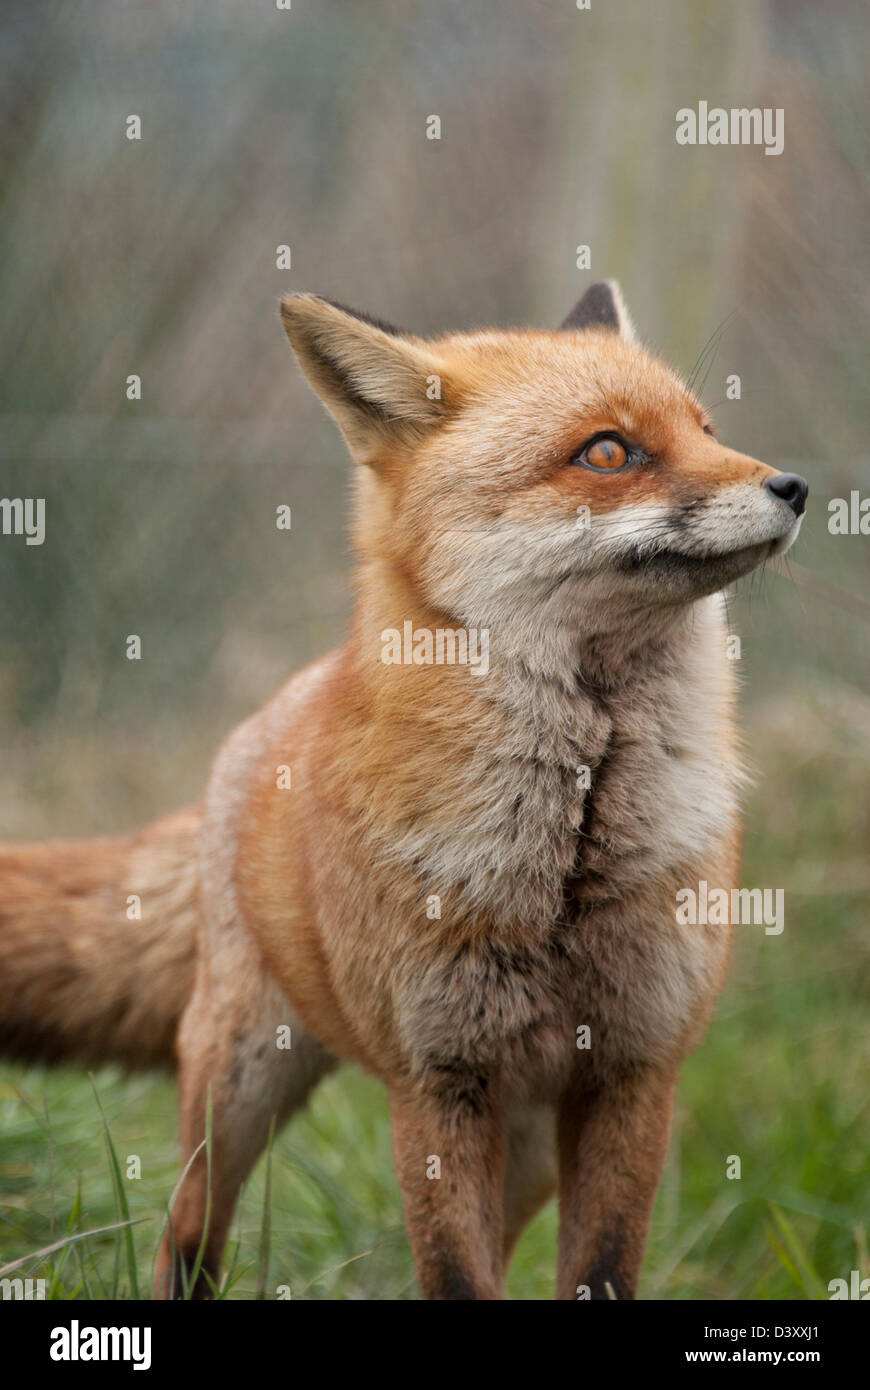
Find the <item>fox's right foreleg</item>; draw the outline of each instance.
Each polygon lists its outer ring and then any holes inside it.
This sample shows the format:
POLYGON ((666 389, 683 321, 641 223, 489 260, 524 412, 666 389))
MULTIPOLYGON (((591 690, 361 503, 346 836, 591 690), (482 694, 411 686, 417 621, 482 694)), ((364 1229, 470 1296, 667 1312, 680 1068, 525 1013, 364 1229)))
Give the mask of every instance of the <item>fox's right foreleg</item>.
POLYGON ((502 1298, 503 1260, 503 1201, 505 1150, 500 1105, 488 1079, 459 1067, 444 1068, 420 1081, 391 1088, 390 1097, 394 1151, 408 1231, 424 1300, 490 1300, 502 1298))

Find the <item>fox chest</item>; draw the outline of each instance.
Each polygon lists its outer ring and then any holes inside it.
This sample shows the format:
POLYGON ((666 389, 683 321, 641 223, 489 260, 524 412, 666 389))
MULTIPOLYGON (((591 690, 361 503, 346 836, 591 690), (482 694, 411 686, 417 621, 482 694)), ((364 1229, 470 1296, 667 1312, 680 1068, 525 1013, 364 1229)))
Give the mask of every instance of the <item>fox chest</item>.
POLYGON ((723 934, 688 937, 675 924, 655 925, 636 907, 628 912, 610 906, 597 909, 575 925, 524 943, 487 940, 415 963, 417 968, 396 981, 395 1003, 402 1051, 419 1075, 461 1082, 467 1075, 498 1076, 509 1094, 519 1100, 550 1099, 563 1089, 570 1074, 580 1066, 589 1079, 602 1083, 639 1065, 665 1063, 682 1055, 706 1001, 712 998, 727 943, 723 934))
POLYGON ((467 918, 482 920, 496 936, 518 930, 535 935, 569 917, 621 900, 694 864, 701 869, 732 831, 738 815, 737 769, 717 750, 718 741, 697 716, 648 705, 639 719, 590 704, 561 722, 558 734, 530 730, 525 742, 509 740, 497 748, 478 748, 457 765, 448 812, 416 820, 408 834, 388 847, 392 862, 402 859, 423 876, 430 899, 444 922, 456 924, 467 918))
POLYGON ((667 719, 649 722, 644 737, 634 736, 604 718, 584 726, 584 738, 570 739, 527 763, 513 758, 510 772, 493 762, 478 771, 490 810, 486 823, 471 823, 449 851, 441 840, 431 862, 431 882, 441 916, 427 931, 425 953, 401 979, 395 1002, 403 1049, 421 1070, 461 1076, 463 1067, 497 1071, 517 1089, 533 1094, 559 1088, 578 1061, 604 1077, 616 1070, 677 1053, 719 977, 727 942, 721 934, 689 933, 675 922, 675 890, 690 867, 716 863, 737 811, 733 771, 681 742, 667 719), (466 915, 485 925, 457 944, 452 924, 466 915))

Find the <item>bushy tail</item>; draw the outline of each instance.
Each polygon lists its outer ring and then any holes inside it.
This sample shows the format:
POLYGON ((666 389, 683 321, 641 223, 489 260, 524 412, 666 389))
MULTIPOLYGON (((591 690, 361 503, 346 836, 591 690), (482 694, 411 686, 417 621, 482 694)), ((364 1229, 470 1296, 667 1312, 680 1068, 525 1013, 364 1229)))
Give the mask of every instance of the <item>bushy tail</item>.
POLYGON ((170 815, 129 837, 0 847, 0 1054, 22 1061, 97 1064, 115 1059, 129 1068, 174 1067, 174 1036, 193 983, 198 913, 200 810, 193 808, 170 815))

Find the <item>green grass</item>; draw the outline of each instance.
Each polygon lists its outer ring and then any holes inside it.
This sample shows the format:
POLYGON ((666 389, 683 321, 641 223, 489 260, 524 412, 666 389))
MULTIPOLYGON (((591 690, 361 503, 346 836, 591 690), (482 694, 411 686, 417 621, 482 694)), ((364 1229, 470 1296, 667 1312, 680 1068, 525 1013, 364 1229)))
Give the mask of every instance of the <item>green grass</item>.
MULTIPOLYGON (((715 1024, 684 1068, 670 1154, 659 1196, 640 1295, 651 1299, 826 1299, 828 1282, 858 1268, 868 1275, 867 1210, 870 1103, 867 1090, 868 976, 866 813, 859 812, 868 771, 868 740, 856 740, 854 704, 828 696, 778 704, 775 718, 762 715, 751 742, 763 752, 764 774, 751 801, 744 874, 746 885, 786 888, 786 923, 783 935, 766 937, 760 928, 739 927, 735 959, 715 1024), (740 1180, 725 1177, 730 1155, 741 1158, 740 1180)), ((88 1077, 74 1070, 49 1071, 0 1069, 0 1266, 66 1237, 131 1219, 135 1224, 88 1237, 41 1259, 31 1258, 16 1273, 47 1278, 57 1298, 117 1297, 148 1296, 155 1248, 178 1172, 174 1085, 161 1079, 127 1079, 107 1068, 94 1078, 107 1128, 88 1077), (125 1177, 129 1155, 142 1158, 141 1179, 125 1177)), ((350 1068, 326 1081, 306 1111, 276 1141, 242 1194, 225 1267, 224 1291, 229 1298, 274 1297, 286 1285, 295 1299, 404 1299, 418 1296, 391 1157, 388 1111, 381 1086, 350 1068)), ((509 1291, 515 1299, 548 1299, 553 1293, 557 1213, 551 1203, 526 1231, 512 1266, 509 1291)))

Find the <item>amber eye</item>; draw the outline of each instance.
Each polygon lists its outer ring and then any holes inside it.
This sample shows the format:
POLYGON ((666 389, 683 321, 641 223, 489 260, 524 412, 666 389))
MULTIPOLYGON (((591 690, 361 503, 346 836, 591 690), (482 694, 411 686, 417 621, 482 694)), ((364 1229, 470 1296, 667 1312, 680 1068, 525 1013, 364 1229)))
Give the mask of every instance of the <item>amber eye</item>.
POLYGON ((590 442, 577 457, 577 461, 593 469, 601 471, 613 471, 622 467, 628 460, 628 451, 625 445, 617 438, 610 436, 603 436, 590 442))

